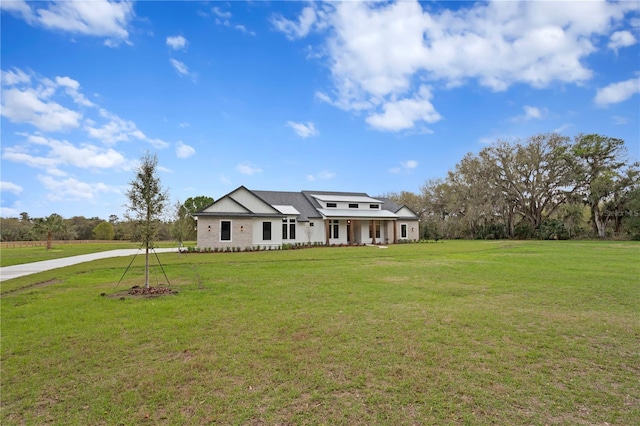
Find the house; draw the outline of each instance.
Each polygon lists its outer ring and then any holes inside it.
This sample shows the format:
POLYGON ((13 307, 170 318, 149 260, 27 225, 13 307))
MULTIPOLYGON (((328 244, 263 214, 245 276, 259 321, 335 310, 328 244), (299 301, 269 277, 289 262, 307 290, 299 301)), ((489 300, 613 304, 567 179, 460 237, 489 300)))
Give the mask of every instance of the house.
POLYGON ((215 249, 259 247, 264 248, 280 248, 284 244, 332 244, 396 243, 400 240, 419 240, 419 227, 417 215, 405 206, 400 206, 387 199, 371 197, 364 193, 313 191, 290 192, 249 190, 245 186, 240 186, 195 215, 197 220, 197 246, 202 249, 208 248, 215 249))

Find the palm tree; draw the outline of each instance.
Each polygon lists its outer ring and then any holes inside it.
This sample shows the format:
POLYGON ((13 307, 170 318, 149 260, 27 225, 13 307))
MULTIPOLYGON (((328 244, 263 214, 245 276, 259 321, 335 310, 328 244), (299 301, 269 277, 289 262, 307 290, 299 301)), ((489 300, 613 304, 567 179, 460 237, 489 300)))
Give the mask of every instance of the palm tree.
POLYGON ((54 233, 55 234, 65 233, 69 230, 63 218, 58 214, 54 213, 49 216, 45 218, 40 218, 35 221, 34 225, 34 229, 36 233, 42 234, 46 234, 47 238, 47 242, 46 249, 49 250, 52 248, 52 242, 54 233))

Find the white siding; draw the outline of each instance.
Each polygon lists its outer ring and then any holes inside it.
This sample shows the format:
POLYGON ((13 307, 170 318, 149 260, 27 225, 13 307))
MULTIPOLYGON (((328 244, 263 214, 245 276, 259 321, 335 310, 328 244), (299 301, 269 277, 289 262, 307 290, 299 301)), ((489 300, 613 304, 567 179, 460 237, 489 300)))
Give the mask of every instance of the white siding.
POLYGON ((253 245, 263 247, 272 247, 281 246, 283 242, 282 239, 282 234, 281 219, 265 218, 256 218, 253 223, 253 245), (263 240, 263 222, 271 222, 271 240, 263 240))
POLYGON ((241 204, 254 213, 260 214, 261 213, 273 214, 274 213, 279 213, 276 209, 267 204, 263 201, 247 190, 242 188, 229 195, 236 201, 241 204))
POLYGON ((205 212, 226 213, 247 213, 248 211, 240 205, 231 199, 227 198, 222 198, 215 203, 204 210, 205 212))

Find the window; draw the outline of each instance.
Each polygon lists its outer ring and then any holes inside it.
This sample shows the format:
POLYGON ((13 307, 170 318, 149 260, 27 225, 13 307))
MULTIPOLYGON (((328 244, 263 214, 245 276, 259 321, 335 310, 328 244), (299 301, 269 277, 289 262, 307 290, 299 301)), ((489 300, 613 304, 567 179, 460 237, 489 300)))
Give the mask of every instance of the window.
POLYGON ((282 231, 283 237, 282 235, 283 240, 289 239, 294 240, 296 237, 296 219, 286 219, 286 218, 282 220, 282 231))
POLYGON ((407 224, 401 224, 401 238, 407 238, 407 224))
MULTIPOLYGON (((380 232, 381 227, 380 226, 380 222, 376 222, 375 227, 375 236, 376 238, 380 238, 380 232)), ((369 225, 369 238, 372 238, 373 236, 373 225, 371 222, 369 225)))
POLYGON ((347 206, 350 208, 355 208, 355 209, 359 208, 359 205, 356 203, 351 203, 347 206))
POLYGON ((310 227, 314 227, 314 223, 312 222, 310 222, 309 225, 310 227))
POLYGON ((333 220, 331 221, 332 225, 330 228, 331 239, 332 238, 336 239, 339 238, 339 221, 337 220, 333 220))
POLYGON ((296 228, 295 219, 290 219, 289 228, 289 237, 292 241, 293 240, 296 238, 296 228))
POLYGON ((337 207, 337 203, 328 202, 326 206, 328 207, 326 208, 335 208, 337 207))
POLYGON ((271 222, 263 222, 263 238, 261 238, 265 241, 270 241, 271 239, 271 222))
POLYGON ((231 221, 221 221, 220 224, 220 240, 223 241, 231 241, 231 221))
POLYGON ((370 209, 379 209, 379 205, 377 204, 370 204, 370 209))

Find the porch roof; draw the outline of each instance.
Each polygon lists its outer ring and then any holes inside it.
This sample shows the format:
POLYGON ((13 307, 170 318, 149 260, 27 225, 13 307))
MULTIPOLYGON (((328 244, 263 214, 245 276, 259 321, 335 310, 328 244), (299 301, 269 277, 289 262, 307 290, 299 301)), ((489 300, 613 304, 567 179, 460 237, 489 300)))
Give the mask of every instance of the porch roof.
POLYGON ((359 219, 370 219, 374 220, 383 219, 397 219, 397 215, 387 210, 369 210, 347 209, 335 209, 318 209, 324 218, 331 218, 335 219, 340 218, 350 219, 348 218, 359 219))

